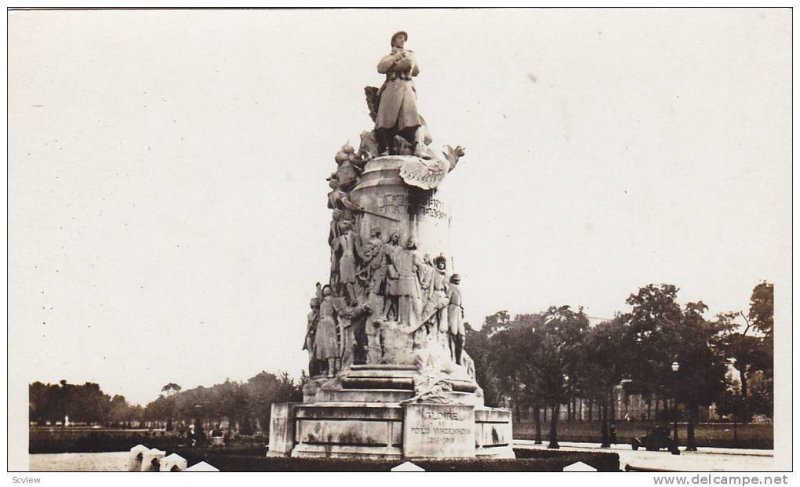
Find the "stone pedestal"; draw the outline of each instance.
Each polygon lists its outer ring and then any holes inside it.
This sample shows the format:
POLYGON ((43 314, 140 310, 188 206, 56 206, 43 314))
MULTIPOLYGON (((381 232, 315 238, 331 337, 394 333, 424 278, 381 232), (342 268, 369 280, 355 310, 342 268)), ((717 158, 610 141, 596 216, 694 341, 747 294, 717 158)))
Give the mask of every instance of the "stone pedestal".
POLYGON ((296 439, 297 443, 291 453, 292 457, 344 457, 377 458, 402 458, 403 409, 398 404, 354 403, 320 403, 297 405, 295 411, 296 439))
POLYGON ((294 420, 294 403, 272 403, 271 408, 268 456, 286 456, 290 454, 294 444, 295 425, 294 420))
POLYGON ((465 458, 484 457, 513 458, 511 447, 511 415, 509 410, 484 407, 480 390, 472 381, 455 378, 444 378, 433 381, 414 366, 402 365, 354 365, 337 378, 311 380, 305 387, 303 404, 273 404, 269 456, 348 458, 465 458), (435 382, 436 388, 426 387, 435 382))
POLYGON ((477 408, 475 412, 476 436, 476 457, 505 458, 515 458, 512 446, 512 419, 510 410, 503 408, 477 408))

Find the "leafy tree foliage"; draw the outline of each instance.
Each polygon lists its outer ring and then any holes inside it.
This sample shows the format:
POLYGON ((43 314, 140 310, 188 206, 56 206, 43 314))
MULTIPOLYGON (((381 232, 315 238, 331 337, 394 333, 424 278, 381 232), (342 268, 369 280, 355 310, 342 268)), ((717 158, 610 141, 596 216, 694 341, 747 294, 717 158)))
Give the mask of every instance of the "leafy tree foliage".
POLYGON ((291 379, 287 373, 274 374, 263 371, 243 383, 228 380, 210 387, 200 386, 192 389, 180 390, 170 395, 161 395, 145 407, 145 416, 148 420, 161 421, 176 421, 186 424, 201 425, 205 422, 220 423, 224 418, 242 434, 252 434, 254 425, 258 425, 262 431, 266 431, 269 424, 271 406, 272 402, 295 401, 302 401, 302 394, 299 383, 291 379))
MULTIPOLYGON (((684 406, 690 418, 696 420, 699 407, 717 402, 723 410, 731 404, 731 385, 726 380, 727 364, 731 362, 746 374, 743 388, 759 382, 760 388, 745 395, 749 410, 772 408, 771 372, 772 300, 772 284, 760 283, 752 293, 750 313, 746 317, 757 335, 738 332, 734 314, 721 315, 715 320, 706 319, 707 306, 701 302, 691 302, 682 307, 677 300, 679 288, 670 284, 648 284, 629 296, 626 301, 630 309, 612 319, 592 326, 580 307, 575 310, 568 306, 554 306, 540 313, 516 315, 513 320, 505 309, 487 317, 479 330, 468 327, 467 350, 475 362, 478 382, 483 386, 487 404, 493 406, 511 405, 519 419, 520 409, 533 409, 538 440, 539 410, 549 409, 551 422, 551 445, 555 443, 558 410, 576 396, 599 404, 603 420, 602 435, 606 444, 609 413, 613 416, 613 396, 617 387, 624 383, 626 392, 665 401, 673 399, 684 406)), ((689 437, 694 437, 690 422, 689 437)))
POLYGON ((719 314, 716 322, 722 334, 719 345, 738 373, 738 384, 732 388, 739 398, 723 401, 722 412, 729 414, 735 414, 738 421, 748 422, 754 413, 773 415, 773 364, 774 358, 773 319, 774 309, 773 284, 761 281, 752 291, 749 313, 745 315, 743 311, 719 314), (737 322, 738 317, 744 320, 744 327, 737 322))
POLYGON ((65 379, 58 384, 46 384, 37 381, 29 385, 29 420, 41 425, 65 421, 66 416, 72 423, 103 424, 112 424, 139 419, 141 415, 141 409, 130 405, 123 396, 116 395, 112 397, 103 393, 98 384, 88 382, 82 385, 69 384, 65 379))
POLYGON ((35 382, 29 385, 29 420, 42 424, 63 421, 65 416, 69 416, 70 422, 81 422, 111 426, 134 421, 154 421, 166 424, 169 431, 176 422, 185 425, 195 423, 199 426, 206 422, 218 423, 226 419, 243 434, 252 434, 256 425, 264 432, 268 428, 272 402, 302 401, 301 384, 289 377, 286 373, 274 374, 263 371, 243 383, 228 380, 210 387, 201 386, 186 390, 174 383, 165 385, 156 399, 147 404, 145 408, 131 404, 121 395, 110 396, 102 392, 97 384, 72 385, 63 380, 58 384, 46 384, 35 382))

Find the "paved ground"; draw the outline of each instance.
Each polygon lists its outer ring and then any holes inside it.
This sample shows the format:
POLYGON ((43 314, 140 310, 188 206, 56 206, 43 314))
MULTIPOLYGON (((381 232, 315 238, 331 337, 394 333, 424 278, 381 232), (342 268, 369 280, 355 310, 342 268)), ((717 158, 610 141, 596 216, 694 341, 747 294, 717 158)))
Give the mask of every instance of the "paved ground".
MULTIPOLYGON (((681 448, 681 455, 673 455, 665 450, 658 452, 650 452, 643 450, 633 451, 629 444, 617 444, 609 448, 600 448, 599 443, 559 442, 560 449, 566 451, 601 451, 618 453, 620 457, 620 465, 623 470, 628 466, 634 469, 676 471, 773 471, 778 469, 771 450, 734 449, 705 447, 699 448, 697 452, 686 452, 681 448)), ((524 448, 547 449, 547 441, 542 445, 534 445, 533 440, 514 440, 514 448, 524 448)))
POLYGON ((49 454, 33 454, 29 455, 29 470, 34 471, 127 471, 128 452, 110 452, 108 453, 71 453, 49 454))
MULTIPOLYGON (((673 455, 666 451, 652 452, 641 450, 633 451, 629 445, 618 444, 609 448, 600 448, 598 443, 560 442, 561 451, 601 451, 618 453, 620 457, 620 465, 623 470, 628 466, 634 469, 673 471, 778 471, 772 451, 716 448, 700 448, 698 452, 688 452, 682 451, 680 455, 673 455)), ((86 453, 34 454, 30 455, 30 471, 127 471, 128 452, 113 452, 111 453, 86 453)), ((546 445, 534 445, 532 440, 515 440, 514 448, 546 449, 546 445)))

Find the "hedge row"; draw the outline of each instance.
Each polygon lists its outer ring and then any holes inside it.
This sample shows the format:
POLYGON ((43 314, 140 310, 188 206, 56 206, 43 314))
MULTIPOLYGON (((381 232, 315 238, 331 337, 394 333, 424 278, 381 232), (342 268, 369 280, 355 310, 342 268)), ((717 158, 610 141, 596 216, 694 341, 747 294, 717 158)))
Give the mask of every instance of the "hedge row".
POLYGON ((91 432, 84 436, 73 438, 65 436, 55 436, 47 437, 30 435, 29 453, 33 454, 40 453, 78 453, 89 452, 89 453, 126 451, 136 444, 142 444, 150 448, 157 448, 162 450, 173 451, 187 441, 176 436, 141 433, 120 435, 101 432, 91 432))

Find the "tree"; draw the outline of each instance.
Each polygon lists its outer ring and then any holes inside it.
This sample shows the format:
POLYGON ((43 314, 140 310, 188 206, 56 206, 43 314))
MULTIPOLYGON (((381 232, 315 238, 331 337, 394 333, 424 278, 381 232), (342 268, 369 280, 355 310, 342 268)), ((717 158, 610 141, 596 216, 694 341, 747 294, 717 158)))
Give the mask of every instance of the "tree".
POLYGON ((498 377, 498 373, 494 368, 496 364, 494 359, 495 349, 495 342, 489 338, 490 327, 485 324, 478 330, 473 329, 469 323, 465 323, 465 349, 474 362, 477 383, 483 388, 484 396, 484 400, 487 406, 498 407, 502 405, 503 401, 503 392, 498 377))
POLYGON ((581 309, 574 311, 568 306, 553 307, 542 313, 517 315, 512 321, 505 310, 486 317, 484 324, 479 331, 469 330, 471 337, 468 341, 468 351, 475 362, 478 382, 484 386, 487 403, 498 406, 506 398, 510 399, 518 421, 520 421, 523 407, 533 408, 537 443, 541 443, 540 414, 542 408, 549 408, 551 412, 550 436, 550 447, 557 448, 557 425, 560 405, 568 400, 576 385, 580 383, 582 354, 581 343, 588 327, 588 320, 581 309))
POLYGON ((702 315, 708 308, 703 302, 687 303, 684 309, 677 344, 676 358, 679 363, 677 375, 676 399, 686 405, 689 415, 687 427, 687 450, 695 451, 694 426, 698 418, 698 410, 700 405, 708 406, 722 397, 726 389, 725 378, 726 370, 724 348, 721 344, 720 336, 723 329, 716 323, 705 320, 702 315))
POLYGON ((29 421, 35 421, 39 426, 43 425, 48 421, 53 420, 53 402, 50 400, 52 395, 50 386, 37 381, 29 385, 29 421))
POLYGON ((774 358, 773 319, 774 308, 773 299, 773 284, 762 282, 754 287, 751 297, 750 309, 746 316, 742 311, 719 314, 716 321, 722 336, 720 345, 738 373, 740 385, 737 390, 741 398, 736 402, 741 406, 735 409, 737 419, 743 422, 749 422, 753 413, 773 414, 773 368, 774 358), (745 321, 744 326, 739 325, 736 321, 740 317, 745 321))
POLYGON ((210 420, 214 427, 224 419, 228 420, 231 427, 238 425, 241 434, 252 434, 253 418, 257 421, 265 433, 268 429, 271 404, 275 402, 302 400, 301 385, 284 372, 277 375, 265 372, 261 372, 244 383, 236 382, 226 378, 225 382, 208 387, 201 386, 191 389, 183 390, 174 383, 166 385, 157 399, 146 405, 145 416, 150 421, 166 421, 169 426, 172 417, 191 421, 195 424, 196 434, 210 420))
POLYGON ((538 395, 551 412, 551 419, 548 448, 559 448, 557 440, 557 427, 560 405, 568 399, 568 383, 570 379, 569 372, 575 373, 573 362, 581 345, 582 336, 588 328, 588 320, 581 308, 576 313, 568 306, 556 307, 552 306, 543 315, 543 320, 539 326, 534 326, 534 332, 538 338, 538 352, 530 358, 533 371, 532 394, 538 395))
POLYGON ((71 422, 81 422, 91 424, 98 423, 107 424, 136 418, 136 410, 128 404, 123 396, 115 395, 113 398, 103 392, 98 384, 87 382, 82 385, 69 384, 65 379, 56 384, 44 384, 40 382, 35 382, 29 385, 29 412, 30 420, 42 425, 48 421, 52 423, 63 421, 67 415, 71 422))
POLYGON ((297 384, 284 372, 277 376, 263 371, 253 377, 244 385, 249 406, 249 417, 257 419, 261 430, 266 433, 270 425, 271 407, 273 402, 296 401, 302 399, 302 393, 299 384, 297 384))
POLYGON ((181 386, 175 383, 171 382, 163 386, 161 390, 163 395, 167 397, 174 395, 181 391, 181 386))
POLYGON ((618 317, 613 320, 600 323, 589 330, 584 343, 585 363, 581 379, 584 383, 583 389, 587 397, 598 401, 601 409, 601 447, 610 447, 610 442, 608 425, 609 413, 609 401, 612 397, 615 386, 621 382, 628 363, 623 345, 628 331, 623 318, 618 317))
POLYGON ((676 361, 676 345, 679 338, 679 327, 683 318, 680 306, 677 302, 678 287, 670 284, 650 284, 639 289, 638 294, 631 294, 626 301, 632 308, 630 312, 622 316, 629 327, 624 339, 624 348, 628 351, 629 365, 627 375, 631 379, 630 388, 631 392, 641 394, 647 397, 655 396, 657 409, 659 398, 663 399, 666 410, 667 399, 674 396, 675 379, 672 375, 671 364, 676 361))
POLYGON ((766 337, 772 339, 774 319, 774 285, 765 281, 762 281, 754 287, 751 297, 751 301, 748 316, 752 322, 752 326, 766 337))

